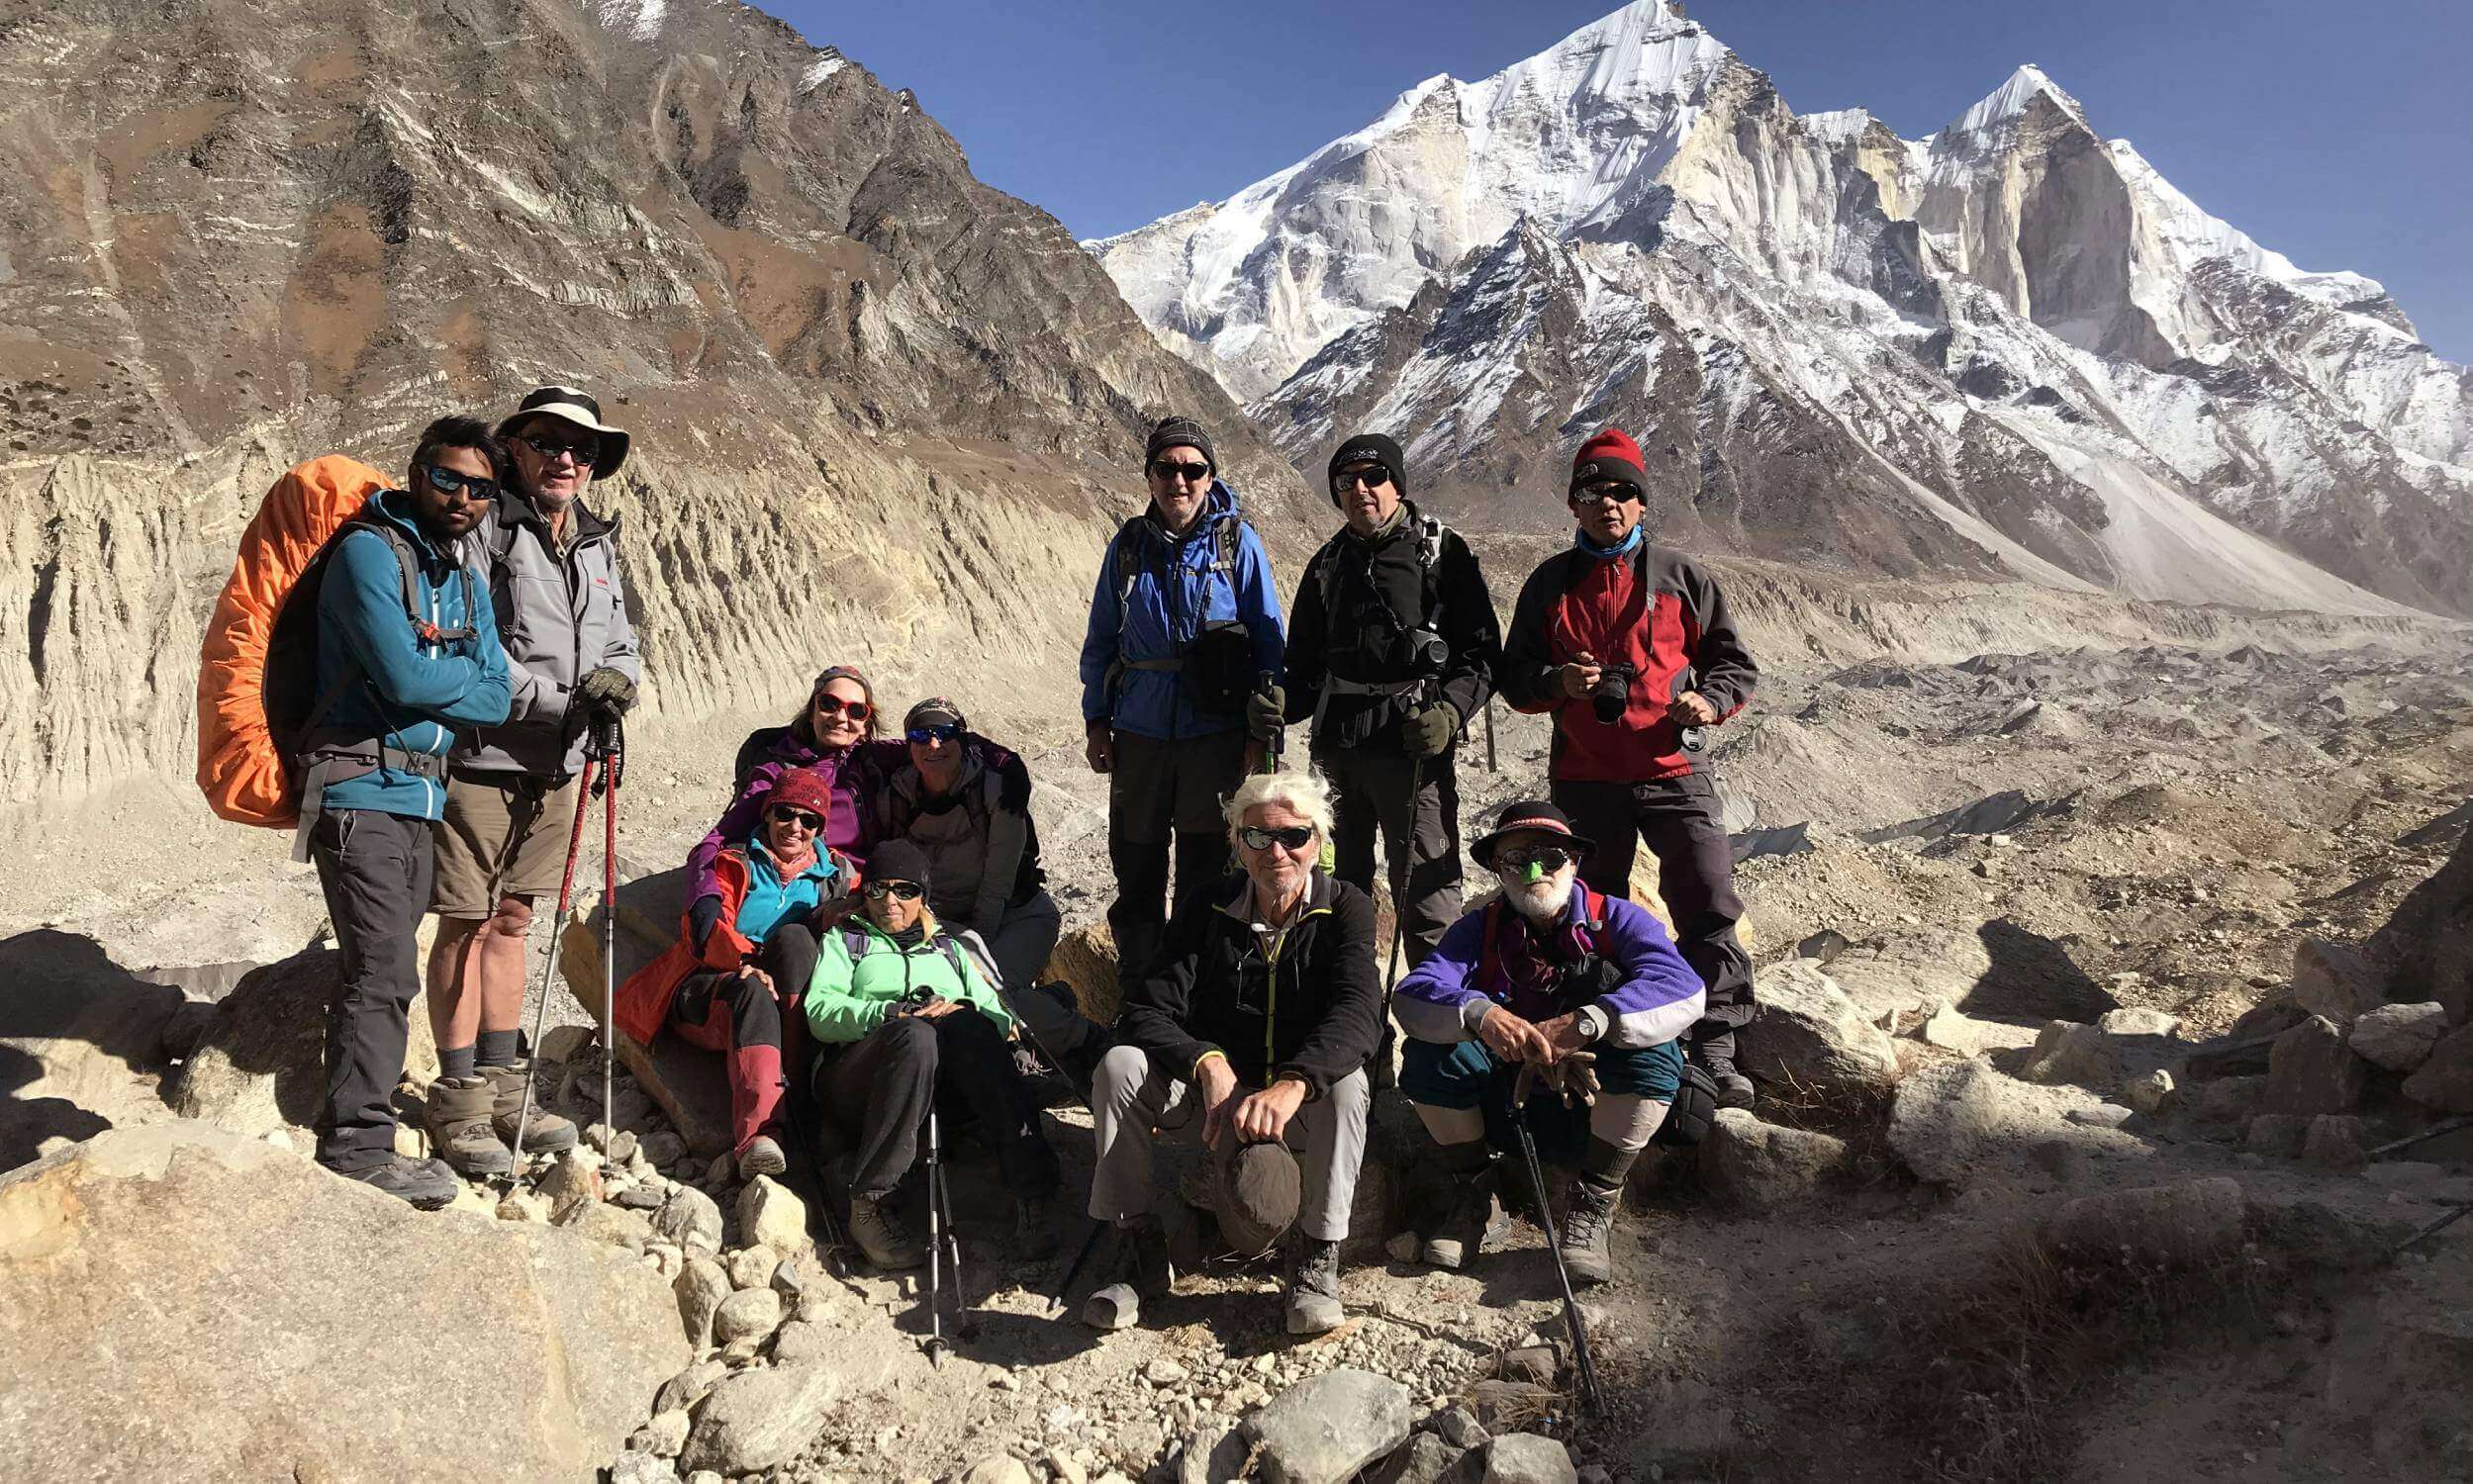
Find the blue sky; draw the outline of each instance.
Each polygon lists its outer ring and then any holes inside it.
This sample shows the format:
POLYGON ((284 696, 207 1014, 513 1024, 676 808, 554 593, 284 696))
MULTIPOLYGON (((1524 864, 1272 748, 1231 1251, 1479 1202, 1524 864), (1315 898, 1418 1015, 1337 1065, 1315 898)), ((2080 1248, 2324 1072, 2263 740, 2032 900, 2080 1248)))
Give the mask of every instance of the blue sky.
MULTIPOLYGON (((2311 270, 2352 269, 2383 281, 2430 343, 2456 362, 2473 362, 2473 4, 2463 0, 2078 0, 2065 4, 1987 3, 1983 0, 1699 0, 1689 12, 1753 65, 1767 71, 1797 113, 1862 105, 1908 138, 1935 132, 2027 61, 2081 99, 2099 132, 2128 139, 2198 204, 2311 270)), ((1613 7, 1609 0, 1372 0, 1330 7, 1271 0, 1219 10, 1103 0, 1058 6, 963 0, 873 7, 760 0, 817 44, 834 44, 893 87, 907 86, 965 147, 980 178, 1050 210, 1080 236, 1104 235, 1230 193, 1372 120, 1399 91, 1436 72, 1476 79, 1537 51, 1613 7)))

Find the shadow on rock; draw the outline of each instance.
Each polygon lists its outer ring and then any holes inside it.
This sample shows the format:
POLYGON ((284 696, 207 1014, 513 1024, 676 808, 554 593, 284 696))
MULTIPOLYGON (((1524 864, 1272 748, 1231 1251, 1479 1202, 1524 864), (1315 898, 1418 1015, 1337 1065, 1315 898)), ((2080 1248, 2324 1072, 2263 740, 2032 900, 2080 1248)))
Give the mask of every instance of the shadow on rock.
POLYGON ((2052 1019, 2091 1023, 2119 1002, 2075 964, 2063 944, 2004 918, 1985 922, 1978 933, 1990 964, 1972 988, 1956 1004, 1961 1013, 1984 1019, 2009 1019, 2035 1025, 2052 1019))
POLYGON ((164 1065, 165 1038, 186 1001, 180 989, 146 981, 113 961, 98 942, 84 935, 40 928, 0 941, 0 1168, 11 1168, 33 1159, 49 1139, 83 1140, 134 1114, 161 1108, 152 1087, 164 1065))

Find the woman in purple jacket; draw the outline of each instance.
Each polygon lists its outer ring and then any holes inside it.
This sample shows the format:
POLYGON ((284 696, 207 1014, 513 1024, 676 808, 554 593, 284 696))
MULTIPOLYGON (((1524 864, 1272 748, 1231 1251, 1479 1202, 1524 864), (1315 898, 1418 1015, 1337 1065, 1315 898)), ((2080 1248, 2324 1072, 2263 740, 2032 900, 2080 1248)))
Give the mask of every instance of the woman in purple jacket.
POLYGON ((1500 880, 1500 894, 1455 922, 1432 955, 1395 988, 1392 1009, 1406 1035, 1398 1085, 1435 1141, 1456 1188, 1450 1213, 1421 1247, 1424 1261, 1457 1270, 1475 1254, 1493 1214, 1496 1179, 1487 1114, 1500 1129, 1557 1101, 1550 1093, 1517 1110, 1510 1099, 1522 1067, 1538 1067, 1540 1084, 1592 1074, 1596 1094, 1561 1243, 1566 1266, 1575 1282, 1603 1282, 1611 1276, 1609 1236, 1626 1174, 1663 1120, 1685 1071, 1677 1037, 1699 1020, 1706 999, 1702 982, 1654 916, 1628 900, 1601 896, 1576 881, 1591 846, 1550 802, 1527 800, 1506 805, 1494 830, 1472 844, 1472 857, 1500 880))

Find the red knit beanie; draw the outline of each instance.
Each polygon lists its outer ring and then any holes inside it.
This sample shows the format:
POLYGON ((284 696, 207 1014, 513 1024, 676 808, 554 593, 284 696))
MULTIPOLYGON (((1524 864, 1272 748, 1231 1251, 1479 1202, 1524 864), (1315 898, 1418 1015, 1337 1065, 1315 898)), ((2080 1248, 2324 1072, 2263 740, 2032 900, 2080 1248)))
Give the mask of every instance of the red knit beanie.
POLYGON ((1628 484, 1646 497, 1646 473, 1642 454, 1636 442, 1620 429, 1609 428, 1593 436, 1582 445, 1575 456, 1568 493, 1575 494, 1588 485, 1607 480, 1615 480, 1628 484))
POLYGON ((764 807, 768 810, 777 806, 787 806, 808 810, 829 819, 832 812, 832 788, 830 781, 818 770, 809 768, 788 770, 780 776, 765 798, 764 807))

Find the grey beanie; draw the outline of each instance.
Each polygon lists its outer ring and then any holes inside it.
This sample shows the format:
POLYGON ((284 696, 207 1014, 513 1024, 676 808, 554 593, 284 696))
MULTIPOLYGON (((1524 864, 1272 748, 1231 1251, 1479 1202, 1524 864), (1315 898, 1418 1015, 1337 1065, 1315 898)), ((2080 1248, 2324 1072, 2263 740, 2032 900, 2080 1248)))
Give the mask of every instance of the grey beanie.
POLYGON ((1189 446, 1198 449, 1214 473, 1217 469, 1215 452, 1208 436, 1196 421, 1179 415, 1161 418, 1155 425, 1146 443, 1144 462, 1146 474, 1149 465, 1164 449, 1180 446, 1189 446))

